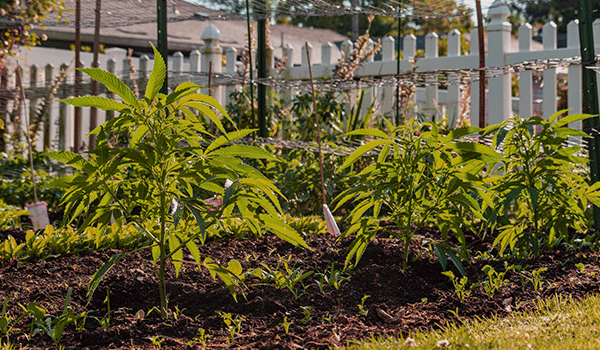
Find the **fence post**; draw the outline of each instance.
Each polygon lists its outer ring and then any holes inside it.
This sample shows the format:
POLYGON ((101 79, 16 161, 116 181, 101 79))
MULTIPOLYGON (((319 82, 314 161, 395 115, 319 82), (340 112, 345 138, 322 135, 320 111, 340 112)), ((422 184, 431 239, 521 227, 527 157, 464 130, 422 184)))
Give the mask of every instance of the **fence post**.
MULTIPOLYGON (((201 49, 202 60, 201 58, 201 72, 208 73, 210 63, 212 63, 212 73, 217 74, 222 72, 222 60, 221 62, 222 49, 219 45, 219 41, 222 39, 219 29, 211 23, 204 31, 201 36, 201 39, 206 43, 201 49)), ((221 87, 216 87, 212 86, 213 91, 212 96, 223 105, 222 92, 221 87)), ((211 86, 214 80, 212 78, 211 86)))
MULTIPOLYGON (((30 129, 35 128, 34 123, 37 123, 37 105, 38 99, 36 98, 38 66, 35 64, 30 65, 29 80, 29 87, 32 92, 31 96, 29 99, 29 109, 28 116, 30 129)), ((43 151, 44 143, 44 135, 47 128, 45 123, 44 116, 40 116, 39 123, 42 123, 41 127, 37 135, 31 135, 32 148, 38 151, 43 151), (40 148, 40 143, 38 143, 40 134, 40 132, 42 136, 42 140, 41 149, 40 148)), ((28 136, 31 130, 27 130, 28 136)))
POLYGON ((142 86, 145 87, 147 83, 148 73, 148 67, 149 57, 145 54, 143 54, 139 59, 138 86, 142 86))
MULTIPOLYGON (((51 150, 52 146, 57 146, 53 145, 52 136, 56 134, 56 129, 55 124, 57 123, 52 121, 52 103, 54 103, 54 100, 50 102, 51 106, 48 106, 47 121, 45 125, 44 134, 44 148, 51 150)), ((44 69, 44 85, 48 90, 52 86, 54 66, 50 64, 47 64, 44 69)), ((64 81, 63 84, 67 84, 64 81)))
POLYGON ((313 54, 312 56, 313 47, 309 42, 308 45, 308 55, 307 57, 307 52, 304 46, 302 47, 305 49, 301 50, 301 65, 306 68, 306 72, 308 72, 308 63, 309 57, 311 62, 313 61, 313 54))
POLYGON ((327 42, 322 45, 321 50, 321 65, 323 66, 327 66, 331 65, 331 53, 333 48, 333 44, 331 42, 327 42))
MULTIPOLYGON (((438 87, 437 82, 438 74, 430 74, 425 77, 426 85, 426 100, 425 107, 423 110, 426 118, 430 118, 432 122, 436 120, 438 108, 438 87)), ((426 35, 425 40, 425 58, 438 58, 438 45, 439 37, 437 33, 433 32, 426 35)))
MULTIPOLYGON (((416 44, 417 38, 412 33, 404 37, 403 44, 404 60, 410 61, 414 62, 416 55, 416 44)), ((416 91, 414 92, 410 98, 408 102, 408 106, 403 106, 406 112, 406 117, 409 119, 415 118, 417 114, 418 109, 416 91)))
MULTIPOLYGON (((107 62, 107 70, 111 73, 115 74, 117 61, 114 58, 110 58, 107 62)), ((115 112, 113 111, 106 111, 106 120, 109 120, 114 118, 115 116, 115 112)), ((107 90, 107 94, 109 98, 114 99, 114 94, 111 92, 107 90)), ((142 69, 142 61, 140 58, 140 69, 142 69)), ((145 55, 147 59, 147 57, 145 54, 144 57, 145 55)))
MULTIPOLYGON (((293 67, 293 48, 290 44, 286 44, 283 50, 285 59, 286 57, 285 66, 285 71, 284 75, 287 79, 291 79, 291 71, 293 67)), ((287 89, 283 89, 282 94, 281 94, 285 105, 289 105, 291 103, 292 99, 295 95, 296 89, 292 87, 287 89)))
MULTIPOLYGON (((448 124, 451 128, 455 127, 459 117, 461 97, 460 88, 461 87, 459 74, 451 73, 448 77, 448 81, 447 104, 447 110, 448 124)), ((455 57, 460 56, 461 46, 461 33, 455 29, 448 33, 447 54, 448 57, 455 57)))
MULTIPOLYGON (((394 86, 390 85, 384 85, 382 88, 381 98, 380 102, 381 110, 382 115, 388 117, 386 118, 391 118, 393 114, 393 109, 395 97, 395 91, 394 86)), ((395 40, 392 36, 388 36, 382 39, 382 62, 395 60, 395 40)))
POLYGON ((179 84, 182 76, 184 55, 179 51, 174 53, 172 57, 173 63, 173 78, 175 78, 170 81, 171 86, 173 86, 173 89, 179 84))
POLYGON ((143 54, 139 59, 139 77, 145 79, 147 78, 148 65, 149 57, 145 54, 143 54))
POLYGON ((123 82, 130 87, 131 87, 131 82, 132 82, 130 78, 131 74, 131 69, 128 56, 122 59, 122 75, 123 73, 122 80, 123 82))
MULTIPOLYGON (((227 75, 233 76, 237 75, 236 69, 237 55, 237 50, 233 47, 228 47, 226 50, 226 66, 225 70, 227 75)), ((231 100, 231 94, 236 91, 235 85, 229 84, 226 87, 225 105, 229 104, 231 100)))
MULTIPOLYGON (((65 102, 60 102, 59 107, 59 116, 57 121, 58 127, 58 146, 59 150, 68 150, 73 144, 73 134, 71 133, 67 134, 68 130, 75 130, 70 126, 74 123, 70 120, 72 117, 72 113, 73 109, 71 105, 67 105, 65 102)), ((62 91, 61 97, 66 98, 72 96, 67 89, 68 85, 65 83, 61 89, 62 91)), ((68 65, 64 62, 60 67, 61 72, 68 70, 68 65)), ((66 73, 68 78, 69 74, 70 73, 66 73)))
POLYGON ((505 64, 505 55, 510 51, 511 31, 511 25, 507 20, 510 14, 510 10, 503 0, 495 0, 487 15, 492 19, 487 26, 488 38, 488 56, 487 61, 492 77, 488 79, 489 89, 488 96, 493 96, 494 98, 488 100, 488 124, 492 125, 501 123, 508 119, 512 116, 510 73, 505 72, 501 69, 494 70, 493 67, 503 67, 505 64))
MULTIPOLYGON (((547 119, 557 111, 557 101, 556 68, 546 68, 543 72, 543 80, 544 84, 543 91, 543 118, 547 119)), ((554 51, 557 47, 557 25, 552 21, 545 23, 542 30, 543 49, 546 51, 554 51)))
MULTIPOLYGON (((481 85, 479 81, 479 73, 480 72, 476 71, 471 73, 470 93, 471 97, 470 112, 470 122, 471 126, 479 126, 479 90, 481 85)), ((478 40, 474 40, 474 38, 478 38, 478 28, 474 28, 471 32, 471 37, 472 38, 470 45, 470 55, 473 56, 478 57, 479 51, 479 44, 478 40)))
MULTIPOLYGON (((569 65, 568 70, 568 83, 567 96, 569 112, 569 115, 582 113, 582 80, 581 65, 569 65)), ((579 49, 580 44, 579 41, 579 21, 577 20, 570 21, 567 26, 567 48, 579 49)), ((582 124, 580 120, 571 124, 570 126, 578 130, 582 130, 582 124)))
MULTIPOLYGON (((523 119, 527 119, 533 116, 533 72, 530 70, 526 70, 519 73, 519 114, 523 119)), ((519 52, 526 52, 531 51, 532 37, 532 26, 527 23, 520 25, 518 33, 519 41, 519 52)))

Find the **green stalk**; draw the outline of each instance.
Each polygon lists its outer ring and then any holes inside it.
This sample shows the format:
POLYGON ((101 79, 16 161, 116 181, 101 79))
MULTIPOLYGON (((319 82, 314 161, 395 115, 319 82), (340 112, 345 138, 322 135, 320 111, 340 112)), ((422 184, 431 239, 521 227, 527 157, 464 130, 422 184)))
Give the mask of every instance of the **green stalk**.
MULTIPOLYGON (((409 252, 409 245, 412 237, 411 230, 413 210, 412 204, 414 195, 413 190, 414 192, 414 186, 413 188, 414 181, 410 180, 409 200, 408 207, 409 213, 407 221, 407 227, 406 231, 404 235, 404 248, 402 266, 402 271, 406 271, 408 266, 409 252)), ((414 163, 413 166, 414 168, 414 163)))
POLYGON ((161 213, 160 236, 159 240, 160 254, 160 263, 158 275, 159 281, 159 290, 161 306, 160 311, 162 317, 167 319, 167 303, 165 279, 166 262, 167 258, 166 250, 165 248, 166 244, 165 240, 166 236, 166 222, 165 207, 166 203, 165 192, 161 190, 161 207, 160 209, 161 213))

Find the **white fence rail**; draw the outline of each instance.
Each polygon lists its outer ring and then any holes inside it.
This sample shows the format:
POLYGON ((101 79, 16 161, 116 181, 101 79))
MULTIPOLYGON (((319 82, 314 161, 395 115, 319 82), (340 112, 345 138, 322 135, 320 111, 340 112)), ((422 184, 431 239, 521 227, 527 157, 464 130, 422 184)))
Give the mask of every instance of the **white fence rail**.
MULTIPOLYGON (((519 97, 511 96, 511 71, 500 68, 544 60, 566 60, 580 56, 578 21, 569 22, 567 48, 557 49, 557 29, 552 21, 543 27, 543 50, 531 51, 532 32, 530 24, 522 24, 518 31, 519 50, 511 52, 511 26, 507 21, 510 11, 502 0, 496 0, 488 13, 491 19, 486 28, 488 34, 487 71, 494 73, 488 80, 486 121, 489 125, 499 123, 516 113, 526 118, 536 114, 547 117, 557 111, 557 68, 546 68, 543 72, 543 94, 536 96, 532 69, 517 72, 519 81, 519 97)), ((436 81, 436 71, 452 70, 447 76, 447 89, 441 90, 436 83, 419 88, 413 98, 419 112, 426 115, 445 114, 452 122, 465 102, 458 77, 460 70, 470 70, 473 77, 478 75, 474 70, 479 68, 477 40, 472 40, 469 55, 461 55, 461 33, 454 29, 448 35, 448 55, 438 56, 438 35, 432 32, 426 36, 425 57, 416 60, 416 38, 412 35, 405 36, 403 43, 403 58, 399 64, 402 72, 429 73, 426 81, 436 81)), ((170 87, 184 81, 192 81, 208 86, 209 64, 213 74, 223 73, 227 76, 237 76, 237 51, 233 48, 222 49, 220 45, 220 32, 211 24, 202 35, 205 45, 200 51, 192 51, 188 58, 178 52, 169 58, 170 87), (226 63, 223 67, 223 53, 226 63)), ((37 149, 70 149, 73 145, 73 108, 63 103, 53 102, 43 118, 37 149)), ((33 112, 37 101, 47 95, 58 69, 51 64, 28 62, 26 73, 28 108, 33 112)), ((0 91, 0 112, 6 120, 9 134, 24 129, 23 107, 15 102, 18 87, 14 74, 5 74, 0 91)), ((363 79, 393 77, 397 71, 395 39, 387 37, 382 40, 382 60, 365 62, 355 73, 355 77, 363 79)), ((104 68, 117 73, 131 85, 134 80, 142 90, 153 63, 147 56, 130 60, 122 56, 119 63, 114 57, 104 61, 104 68), (136 74, 131 74, 131 67, 136 67, 136 74)), ((284 50, 290 58, 294 49, 303 50, 301 66, 293 66, 290 59, 284 69, 271 68, 270 76, 288 81, 309 80, 308 58, 304 48, 288 47, 284 50)), ((571 113, 580 113, 582 109, 581 68, 580 64, 570 64, 567 69, 568 81, 568 107, 571 113)), ((369 87, 364 103, 368 105, 374 101, 382 114, 392 115, 394 109, 395 86, 383 86, 369 87)), ((322 60, 311 67, 314 79, 331 78, 337 62, 331 60, 332 44, 328 43, 320 47, 322 60)), ((229 94, 237 88, 232 79, 212 78, 213 94, 223 105, 227 103, 229 94)), ((470 80, 470 117, 472 125, 478 125, 479 81, 470 80)), ((55 98, 73 97, 72 70, 68 71, 67 81, 58 88, 55 98)), ((84 109, 82 116, 82 136, 89 130, 89 111, 84 109)), ((595 43, 600 43, 600 18, 593 23, 595 43)), ((89 80, 83 80, 83 93, 89 92, 89 80)), ((281 92, 289 99, 293 96, 293 88, 281 92)), ((342 44, 342 51, 352 49, 352 42, 342 44)), ((107 117, 105 113, 99 113, 98 122, 103 122, 107 117)), ((266 62, 273 68, 272 53, 266 62)), ((477 28, 471 34, 472 39, 477 37, 477 28)), ((600 46, 596 46, 595 52, 600 54, 600 46)), ((309 56, 314 48, 309 47, 309 56)))

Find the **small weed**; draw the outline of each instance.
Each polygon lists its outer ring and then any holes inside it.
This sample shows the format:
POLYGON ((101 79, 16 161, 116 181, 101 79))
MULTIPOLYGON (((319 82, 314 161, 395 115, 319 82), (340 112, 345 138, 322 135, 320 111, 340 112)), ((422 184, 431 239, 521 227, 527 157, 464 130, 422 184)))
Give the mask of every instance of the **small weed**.
MULTIPOLYGON (((55 344, 58 344, 61 340, 64 328, 69 324, 73 324, 77 327, 78 321, 83 318, 85 321, 86 312, 75 314, 68 306, 72 292, 72 288, 69 288, 64 302, 62 314, 58 316, 47 314, 46 310, 34 302, 29 303, 26 308, 20 304, 18 305, 27 313, 33 315, 30 331, 30 335, 32 336, 38 333, 42 332, 49 336, 55 344)), ((79 330, 82 327, 78 327, 79 330)))
POLYGON ((300 321, 304 324, 308 323, 312 317, 311 312, 313 308, 312 306, 302 306, 302 313, 304 316, 300 321))
POLYGON ((532 276, 530 279, 533 285, 535 291, 537 291, 541 289, 543 282, 543 277, 540 273, 547 271, 547 268, 540 268, 531 272, 532 276))
POLYGON ((460 320, 459 312, 459 308, 457 307, 456 306, 455 310, 447 310, 447 311, 458 319, 460 320))
POLYGON ((290 322, 287 320, 287 316, 285 316, 283 322, 278 325, 282 325, 284 328, 285 334, 287 334, 289 333, 289 329, 292 324, 292 322, 290 322))
POLYGON ((252 274, 259 278, 264 283, 273 283, 277 289, 282 289, 286 288, 290 290, 295 297, 298 298, 304 294, 306 287, 304 287, 303 280, 313 274, 313 270, 305 273, 300 268, 293 270, 288 264, 288 263, 292 257, 291 255, 286 258, 279 256, 279 262, 274 270, 272 269, 264 263, 259 264, 264 268, 255 270, 252 274), (300 290, 299 285, 303 286, 301 292, 300 290))
POLYGON ((364 304, 366 300, 367 299, 371 296, 369 295, 364 295, 361 300, 361 302, 362 303, 358 304, 359 314, 363 316, 367 316, 368 312, 368 310, 365 306, 364 304))
POLYGON ((159 336, 150 336, 146 338, 151 341, 154 347, 160 349, 162 344, 163 343, 165 339, 159 336))
POLYGON ((229 332, 228 343, 232 344, 236 334, 241 334, 241 324, 245 318, 237 315, 235 317, 230 313, 221 312, 217 311, 217 313, 223 320, 226 325, 229 332))
POLYGON ((578 268, 580 274, 585 274, 585 264, 582 263, 578 263, 574 265, 578 268))
POLYGON ((342 285, 350 280, 350 269, 339 270, 335 268, 336 263, 334 261, 331 266, 326 269, 323 273, 316 273, 315 275, 319 277, 319 279, 315 281, 321 293, 324 294, 324 287, 326 284, 338 290, 342 285))
POLYGON ((492 299, 495 293, 500 290, 503 284, 508 281, 503 278, 506 272, 497 272, 494 268, 489 265, 483 267, 482 271, 486 274, 487 278, 482 284, 483 287, 489 299, 492 299))
POLYGON ((467 290, 468 277, 464 276, 460 279, 454 275, 452 271, 446 271, 441 273, 446 276, 452 280, 454 287, 456 296, 458 297, 461 302, 464 302, 466 298, 468 298, 473 288, 478 287, 480 284, 472 284, 467 290))
POLYGON ((203 349, 205 349, 207 340, 211 338, 212 336, 206 333, 205 329, 203 328, 199 328, 198 331, 197 336, 192 339, 195 341, 201 342, 200 343, 203 349))
POLYGON ((11 297, 7 296, 3 304, 2 310, 0 314, 0 333, 8 339, 9 334, 14 326, 25 317, 29 314, 27 312, 21 315, 15 319, 12 318, 7 311, 8 303, 11 297))

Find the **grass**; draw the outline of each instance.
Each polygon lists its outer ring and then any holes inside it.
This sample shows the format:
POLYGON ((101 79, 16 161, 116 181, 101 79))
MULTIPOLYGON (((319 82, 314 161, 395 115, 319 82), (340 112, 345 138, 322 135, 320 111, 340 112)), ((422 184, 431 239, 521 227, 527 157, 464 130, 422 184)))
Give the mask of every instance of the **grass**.
POLYGON ((367 349, 371 350, 398 349, 435 349, 439 348, 456 349, 600 349, 600 298, 597 294, 580 301, 574 300, 570 297, 557 296, 551 299, 538 301, 536 311, 520 313, 516 312, 505 318, 497 317, 466 322, 461 325, 451 325, 441 330, 424 333, 418 332, 407 337, 395 339, 372 339, 348 346, 348 350, 367 349))

